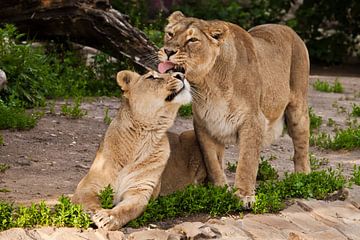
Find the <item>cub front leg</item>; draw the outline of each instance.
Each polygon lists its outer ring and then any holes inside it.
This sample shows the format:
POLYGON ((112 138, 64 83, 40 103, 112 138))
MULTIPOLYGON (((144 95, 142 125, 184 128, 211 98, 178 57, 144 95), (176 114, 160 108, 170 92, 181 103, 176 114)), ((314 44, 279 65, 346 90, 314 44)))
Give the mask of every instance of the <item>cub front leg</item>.
POLYGON ((263 131, 261 122, 257 117, 253 117, 248 120, 244 122, 239 130, 239 158, 236 171, 235 182, 236 194, 243 202, 245 208, 250 208, 255 201, 255 190, 256 180, 259 162, 260 152, 262 143, 263 135, 263 131))
POLYGON ((225 145, 221 143, 208 134, 207 130, 205 129, 199 124, 194 121, 194 128, 196 136, 199 142, 200 147, 203 157, 207 172, 207 177, 214 185, 219 186, 226 186, 227 182, 223 167, 223 161, 225 145))

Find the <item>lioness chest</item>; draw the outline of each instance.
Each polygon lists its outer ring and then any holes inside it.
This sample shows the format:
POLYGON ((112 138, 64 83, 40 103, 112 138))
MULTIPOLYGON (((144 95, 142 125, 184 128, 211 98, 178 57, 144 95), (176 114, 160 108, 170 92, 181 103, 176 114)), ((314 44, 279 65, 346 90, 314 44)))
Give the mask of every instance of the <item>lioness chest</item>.
POLYGON ((199 124, 207 130, 209 134, 220 142, 224 144, 232 144, 238 142, 238 131, 239 127, 243 121, 245 113, 240 107, 235 109, 231 108, 231 106, 224 100, 216 99, 218 100, 209 100, 205 102, 198 102, 194 101, 194 113, 199 124))

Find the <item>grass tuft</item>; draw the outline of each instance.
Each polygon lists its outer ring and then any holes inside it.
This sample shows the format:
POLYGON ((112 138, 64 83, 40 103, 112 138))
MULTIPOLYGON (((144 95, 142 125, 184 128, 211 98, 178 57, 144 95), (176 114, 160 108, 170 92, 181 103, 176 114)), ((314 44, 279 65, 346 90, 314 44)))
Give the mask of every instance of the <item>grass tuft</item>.
POLYGON ((112 185, 108 185, 108 186, 104 188, 104 189, 100 191, 98 196, 101 204, 101 207, 105 209, 110 209, 114 207, 113 200, 114 196, 114 192, 111 186, 112 185))
POLYGON ((341 83, 336 79, 333 85, 332 85, 325 81, 322 81, 318 79, 313 83, 313 88, 318 91, 323 92, 344 93, 343 92, 343 87, 341 83))
POLYGON ((318 130, 320 127, 322 123, 322 117, 315 114, 313 108, 311 107, 309 107, 310 126, 310 130, 311 134, 314 130, 318 130))
POLYGON ((184 117, 188 117, 192 116, 192 107, 191 102, 190 104, 186 104, 181 106, 178 112, 179 116, 184 117))
POLYGON ((87 114, 87 111, 81 109, 81 102, 80 98, 76 98, 78 99, 75 99, 74 104, 72 105, 67 102, 67 103, 61 106, 61 113, 68 118, 77 119, 81 118, 87 114))
POLYGON ((0 99, 0 129, 26 130, 35 127, 38 119, 40 116, 36 114, 30 114, 26 113, 24 109, 20 107, 6 106, 0 99))
POLYGON ((351 115, 355 117, 360 117, 360 105, 358 105, 354 103, 353 105, 352 103, 352 110, 351 115))
POLYGON ((11 167, 7 164, 0 164, 0 173, 3 173, 11 167))

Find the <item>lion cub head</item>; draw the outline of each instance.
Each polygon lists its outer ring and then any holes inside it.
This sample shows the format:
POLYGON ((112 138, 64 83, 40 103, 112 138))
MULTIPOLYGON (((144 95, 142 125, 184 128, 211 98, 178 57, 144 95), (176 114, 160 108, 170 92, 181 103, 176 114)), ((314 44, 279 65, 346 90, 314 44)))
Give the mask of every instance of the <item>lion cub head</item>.
POLYGON ((225 39, 229 32, 226 23, 221 21, 205 21, 200 19, 185 17, 181 12, 177 11, 170 15, 168 19, 169 23, 165 28, 164 47, 160 49, 158 55, 161 62, 158 67, 159 72, 167 72, 175 70, 186 73, 187 78, 191 81, 195 78, 204 76, 214 66, 215 62, 219 55, 225 39))
POLYGON ((124 92, 123 94, 130 109, 132 115, 143 122, 154 121, 164 118, 165 119, 169 118, 173 120, 180 106, 191 101, 190 86, 183 73, 177 72, 161 74, 155 71, 151 71, 143 75, 126 70, 118 73, 117 76, 117 82, 124 92))

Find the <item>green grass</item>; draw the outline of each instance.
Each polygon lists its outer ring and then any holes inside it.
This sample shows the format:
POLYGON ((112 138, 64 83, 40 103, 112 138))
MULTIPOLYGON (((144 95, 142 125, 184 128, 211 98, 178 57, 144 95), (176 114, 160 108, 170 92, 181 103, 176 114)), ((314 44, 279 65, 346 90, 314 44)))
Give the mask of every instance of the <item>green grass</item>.
POLYGON ((24 109, 20 107, 6 106, 0 99, 0 129, 4 129, 25 130, 30 129, 36 126, 37 121, 40 116, 39 114, 32 114, 26 113, 24 109))
MULTIPOLYGON (((278 176, 277 171, 273 168, 269 162, 277 158, 275 156, 271 156, 267 159, 264 158, 266 157, 261 156, 260 159, 258 171, 257 176, 257 180, 261 181, 270 180, 274 180, 278 178, 278 176)), ((227 165, 227 170, 233 173, 236 173, 237 163, 232 163, 228 162, 227 165)))
POLYGON ((314 130, 318 130, 320 127, 322 123, 322 117, 315 114, 313 108, 311 107, 309 107, 310 126, 310 131, 313 132, 314 130))
POLYGON ((192 115, 192 107, 191 102, 190 104, 186 104, 181 106, 178 112, 179 116, 184 117, 188 117, 192 115))
POLYGON ((61 111, 62 115, 66 116, 66 117, 74 119, 78 119, 81 118, 87 114, 87 111, 81 109, 81 100, 78 98, 77 97, 72 105, 67 102, 67 103, 61 106, 61 111))
POLYGON ((257 180, 262 181, 270 180, 274 180, 278 179, 278 174, 276 170, 270 165, 269 161, 270 161, 277 158, 273 156, 272 156, 268 159, 263 158, 265 157, 261 157, 261 158, 257 175, 257 180))
POLYGON ((114 205, 113 204, 114 192, 111 186, 109 184, 108 186, 104 188, 104 189, 100 191, 98 196, 101 204, 101 207, 105 209, 109 209, 113 208, 114 205))
POLYGON ((318 91, 322 92, 326 92, 341 93, 344 91, 343 88, 342 84, 338 81, 338 79, 335 80, 334 84, 332 84, 332 85, 325 81, 322 81, 318 79, 313 83, 313 88, 318 91))
POLYGON ((360 117, 360 105, 354 103, 353 105, 352 103, 352 110, 351 115, 355 117, 360 117))
POLYGON ((353 183, 360 186, 360 166, 358 166, 354 165, 353 170, 353 172, 351 180, 353 183))
POLYGON ((0 173, 3 173, 11 167, 7 164, 5 164, 1 163, 0 166, 0 173))
POLYGON ((356 126, 351 126, 345 129, 338 130, 332 138, 329 134, 322 132, 316 135, 311 135, 310 138, 310 144, 324 149, 329 149, 336 150, 343 149, 350 150, 359 149, 360 147, 360 125, 356 126))
POLYGON ((80 205, 76 205, 72 203, 68 197, 63 196, 59 198, 59 203, 55 205, 53 209, 49 207, 43 202, 37 204, 33 204, 29 207, 21 206, 16 207, 10 203, 0 202, 0 231, 16 227, 27 228, 41 226, 71 227, 86 228, 90 227, 91 221, 89 215, 83 211, 80 205))
POLYGON ((104 111, 104 115, 105 113, 103 120, 105 124, 110 125, 110 124, 112 120, 109 115, 109 108, 107 107, 104 111))
POLYGON ((329 159, 325 158, 317 158, 314 154, 310 153, 309 156, 310 166, 312 171, 317 170, 321 167, 324 166, 328 165, 329 161, 329 159))

